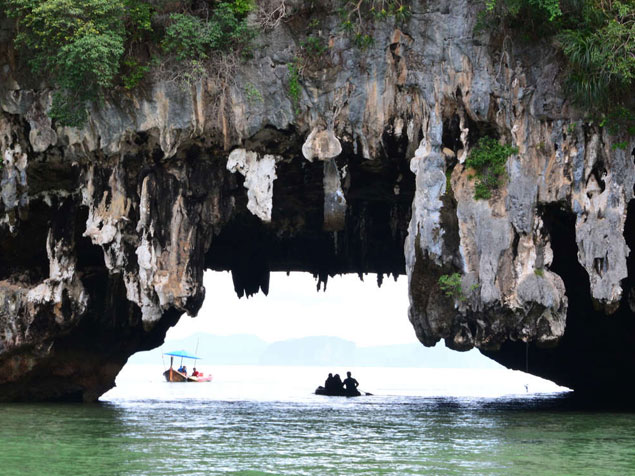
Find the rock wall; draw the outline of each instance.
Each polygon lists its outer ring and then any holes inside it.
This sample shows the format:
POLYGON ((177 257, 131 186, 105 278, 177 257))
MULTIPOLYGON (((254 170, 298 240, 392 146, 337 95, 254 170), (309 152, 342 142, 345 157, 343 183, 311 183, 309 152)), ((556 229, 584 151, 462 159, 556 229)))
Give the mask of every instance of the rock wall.
POLYGON ((303 68, 299 103, 290 100, 288 65, 300 54, 310 16, 301 14, 302 2, 288 2, 290 19, 258 37, 253 59, 239 65, 230 88, 222 93, 213 79, 204 79, 187 88, 159 80, 131 97, 118 94, 92 109, 88 123, 81 129, 56 126, 46 115, 52 91, 22 75, 10 42, 10 25, 3 21, 0 36, 5 61, 0 66, 0 149, 3 159, 0 234, 0 399, 94 399, 113 385, 115 375, 131 353, 156 346, 183 312, 195 316, 205 295, 202 280, 204 269, 231 270, 238 295, 268 292, 270 270, 307 270, 318 277, 318 288, 336 273, 376 273, 379 285, 385 275, 409 274, 410 320, 420 341, 429 346, 442 339, 455 350, 477 347, 504 364, 524 369, 531 355, 530 371, 578 389, 618 385, 635 364, 633 241, 634 139, 630 137, 626 151, 612 146, 618 141, 570 107, 560 86, 563 72, 555 51, 547 44, 529 46, 474 31, 477 7, 466 0, 449 2, 414 2, 408 22, 381 21, 372 26, 373 44, 361 52, 339 29, 339 19, 321 11, 319 32, 330 49, 303 68), (474 181, 463 163, 479 138, 487 134, 514 145, 519 151, 507 161, 508 180, 489 200, 474 200, 474 181), (460 273, 462 296, 448 297, 438 288, 440 275, 460 273))

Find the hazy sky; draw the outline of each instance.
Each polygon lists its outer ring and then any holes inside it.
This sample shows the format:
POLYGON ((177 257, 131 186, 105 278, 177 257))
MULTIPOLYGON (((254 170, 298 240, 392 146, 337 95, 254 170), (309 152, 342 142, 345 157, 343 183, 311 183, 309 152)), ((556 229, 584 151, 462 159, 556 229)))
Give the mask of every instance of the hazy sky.
POLYGON ((400 277, 397 282, 390 278, 385 278, 381 288, 377 287, 375 275, 366 275, 363 282, 354 274, 329 279, 326 291, 316 292, 316 280, 309 273, 272 273, 269 296, 265 296, 261 293, 248 299, 238 299, 234 291, 230 273, 207 272, 204 279, 206 298, 201 310, 196 318, 182 317, 177 326, 169 331, 167 340, 184 338, 196 332, 204 332, 218 335, 253 334, 268 342, 307 336, 334 336, 350 340, 361 346, 396 344, 418 342, 407 316, 408 302, 406 277, 400 277))

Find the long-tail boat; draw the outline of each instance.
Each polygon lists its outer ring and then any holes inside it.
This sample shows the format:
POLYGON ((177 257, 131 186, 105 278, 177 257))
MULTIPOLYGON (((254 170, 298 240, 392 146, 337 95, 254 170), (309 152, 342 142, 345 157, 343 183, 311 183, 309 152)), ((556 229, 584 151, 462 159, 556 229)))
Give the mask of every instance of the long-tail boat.
POLYGON ((163 354, 170 356, 170 368, 162 373, 167 381, 170 382, 208 382, 212 381, 212 374, 206 375, 201 374, 196 376, 188 375, 173 368, 173 363, 174 357, 181 357, 181 368, 184 359, 200 360, 201 358, 190 354, 184 351, 180 350, 178 351, 168 352, 163 354))

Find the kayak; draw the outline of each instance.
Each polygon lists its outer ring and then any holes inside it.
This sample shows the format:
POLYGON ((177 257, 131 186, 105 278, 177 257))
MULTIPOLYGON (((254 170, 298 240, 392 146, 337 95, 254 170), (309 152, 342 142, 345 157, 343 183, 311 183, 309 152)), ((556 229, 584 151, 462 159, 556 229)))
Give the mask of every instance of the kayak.
POLYGON ((357 390, 353 392, 348 392, 344 389, 333 391, 327 391, 326 387, 320 386, 314 391, 316 395, 332 396, 355 397, 363 395, 357 390))

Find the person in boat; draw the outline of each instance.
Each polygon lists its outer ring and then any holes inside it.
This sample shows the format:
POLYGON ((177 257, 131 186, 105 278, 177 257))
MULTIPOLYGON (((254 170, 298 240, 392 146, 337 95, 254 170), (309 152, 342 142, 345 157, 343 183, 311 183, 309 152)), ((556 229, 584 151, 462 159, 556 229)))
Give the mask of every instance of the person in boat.
POLYGON ((324 385, 325 390, 328 392, 329 392, 333 391, 334 387, 334 378, 332 373, 329 373, 324 385))
POLYGON ((343 392, 344 390, 344 385, 338 373, 333 378, 333 392, 343 392))
POLYGON ((184 365, 183 365, 177 370, 181 373, 185 375, 187 375, 187 367, 184 365))
POLYGON ((347 395, 355 395, 359 394, 359 390, 358 392, 357 388, 359 385, 358 381, 351 376, 351 372, 349 370, 347 373, 347 378, 344 380, 343 385, 345 386, 345 390, 347 395))
POLYGON ((196 367, 193 368, 192 376, 195 377, 203 376, 203 374, 202 373, 197 371, 196 367))

